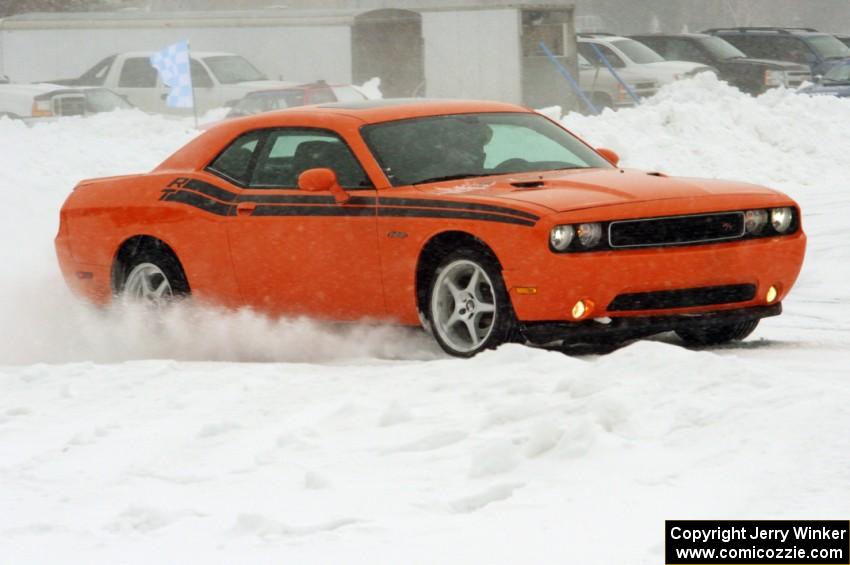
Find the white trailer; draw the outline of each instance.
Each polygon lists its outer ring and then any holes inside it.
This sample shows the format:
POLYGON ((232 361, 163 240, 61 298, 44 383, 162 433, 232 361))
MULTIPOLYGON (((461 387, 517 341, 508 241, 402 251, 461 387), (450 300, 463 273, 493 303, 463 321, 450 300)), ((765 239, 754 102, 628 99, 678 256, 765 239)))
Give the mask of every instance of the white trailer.
POLYGON ((266 9, 257 11, 28 14, 0 20, 0 72, 17 82, 34 82, 78 76, 103 58, 119 52, 156 50, 177 41, 189 39, 193 50, 232 52, 243 56, 273 79, 297 82, 359 83, 379 75, 385 96, 417 96, 488 99, 535 105, 569 104, 573 95, 538 46, 542 40, 574 74, 577 67, 572 5, 505 5, 501 6, 443 7, 414 10, 385 9, 367 11, 266 9))

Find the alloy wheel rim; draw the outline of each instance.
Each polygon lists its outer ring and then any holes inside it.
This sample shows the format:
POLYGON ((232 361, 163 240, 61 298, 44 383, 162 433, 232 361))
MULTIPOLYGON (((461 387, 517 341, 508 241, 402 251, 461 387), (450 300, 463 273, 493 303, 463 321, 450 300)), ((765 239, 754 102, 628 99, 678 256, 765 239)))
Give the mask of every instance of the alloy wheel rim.
POLYGON ((170 300, 174 295, 169 281, 165 274, 157 265, 150 263, 141 263, 132 269, 126 280, 124 291, 126 296, 134 300, 147 303, 159 304, 170 300))
POLYGON ((496 319, 496 295, 492 281, 484 269, 475 262, 467 260, 458 260, 447 265, 439 274, 433 290, 431 306, 435 328, 442 340, 453 349, 459 352, 470 352, 479 348, 490 336, 494 330, 496 319))

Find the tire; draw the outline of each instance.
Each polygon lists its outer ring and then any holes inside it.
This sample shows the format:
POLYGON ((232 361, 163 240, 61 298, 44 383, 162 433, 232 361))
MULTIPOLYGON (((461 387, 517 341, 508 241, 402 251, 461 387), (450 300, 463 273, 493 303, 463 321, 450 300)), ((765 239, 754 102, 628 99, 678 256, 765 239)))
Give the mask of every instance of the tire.
POLYGON ((612 99, 608 95, 604 93, 594 93, 591 100, 594 105, 600 112, 607 108, 612 108, 614 107, 612 99))
POLYGON ((688 345, 707 346, 718 345, 730 342, 743 340, 753 332, 759 324, 759 320, 757 319, 727 324, 711 325, 700 327, 675 329, 675 333, 688 345))
POLYGON ((502 279, 499 266, 493 258, 478 250, 464 248, 447 255, 434 271, 429 288, 426 314, 432 335, 445 352, 456 357, 471 357, 487 349, 492 349, 510 340, 515 333, 516 326, 515 315, 502 279))
POLYGON ((177 301, 189 296, 190 289, 181 265, 174 255, 168 251, 148 246, 137 250, 122 266, 117 294, 126 301, 145 303, 159 306, 177 301))

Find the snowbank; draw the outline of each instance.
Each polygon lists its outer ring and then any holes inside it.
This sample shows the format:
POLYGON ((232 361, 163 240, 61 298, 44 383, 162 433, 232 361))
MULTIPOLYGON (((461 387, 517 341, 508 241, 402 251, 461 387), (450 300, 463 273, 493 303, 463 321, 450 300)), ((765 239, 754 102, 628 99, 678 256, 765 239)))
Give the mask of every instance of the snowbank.
POLYGON ((664 518, 846 518, 850 505, 850 410, 848 298, 850 197, 845 185, 850 101, 772 92, 754 100, 705 75, 665 89, 640 108, 590 117, 567 115, 564 124, 594 143, 616 149, 626 165, 686 175, 733 178, 780 187, 802 203, 810 244, 806 267, 782 318, 767 321, 744 345, 704 352, 685 350, 667 338, 639 343, 603 357, 577 358, 510 345, 468 361, 445 359, 422 334, 377 327, 330 329, 305 321, 270 321, 247 312, 226 313, 187 307, 158 320, 134 308, 97 313, 70 298, 59 279, 52 248, 59 205, 80 178, 148 170, 194 135, 190 120, 165 119, 132 112, 28 127, 0 118, 0 187, 8 204, 0 213, 2 277, 0 281, 0 525, 0 560, 14 562, 149 563, 153 562, 432 563, 660 563, 664 518))

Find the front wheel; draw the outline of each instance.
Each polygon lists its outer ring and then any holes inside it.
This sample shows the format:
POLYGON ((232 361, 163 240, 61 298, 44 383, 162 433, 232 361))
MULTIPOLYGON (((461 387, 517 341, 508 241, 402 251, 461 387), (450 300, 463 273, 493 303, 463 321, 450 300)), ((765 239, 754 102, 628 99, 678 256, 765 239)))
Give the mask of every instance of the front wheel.
POLYGON ((471 357, 484 350, 494 348, 508 340, 512 334, 515 326, 515 317, 498 266, 495 261, 483 253, 470 249, 461 249, 447 256, 435 271, 429 292, 428 317, 434 335, 441 348, 452 356, 471 357))
POLYGON ((759 324, 759 319, 726 324, 712 325, 702 327, 684 328, 677 329, 675 332, 685 343, 690 345, 705 346, 718 345, 730 342, 743 340, 753 332, 759 324))

